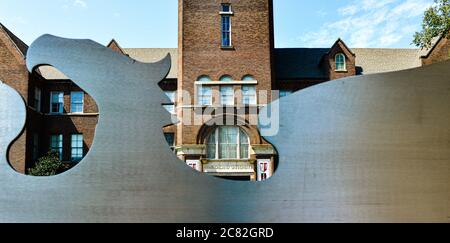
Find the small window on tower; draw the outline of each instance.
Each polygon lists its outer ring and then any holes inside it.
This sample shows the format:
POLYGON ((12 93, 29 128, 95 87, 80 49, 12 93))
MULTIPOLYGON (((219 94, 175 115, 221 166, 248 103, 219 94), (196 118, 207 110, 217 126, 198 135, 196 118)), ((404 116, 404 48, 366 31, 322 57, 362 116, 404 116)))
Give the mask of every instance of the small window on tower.
POLYGON ((222 4, 222 6, 221 13, 224 14, 232 14, 231 4, 222 4))
POLYGON ((221 17, 221 32, 222 30, 221 44, 223 48, 228 48, 232 47, 231 34, 231 17, 233 14, 231 6, 231 4, 222 4, 221 7, 221 13, 220 11, 221 17))

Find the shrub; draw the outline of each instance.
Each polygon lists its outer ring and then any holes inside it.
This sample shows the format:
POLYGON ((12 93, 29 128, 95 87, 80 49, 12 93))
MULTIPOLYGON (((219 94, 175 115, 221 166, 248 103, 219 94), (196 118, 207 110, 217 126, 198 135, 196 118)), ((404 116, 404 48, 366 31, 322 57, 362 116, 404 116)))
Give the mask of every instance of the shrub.
POLYGON ((57 152, 51 151, 37 161, 34 168, 30 168, 27 173, 32 176, 53 176, 62 173, 66 171, 71 167, 69 164, 61 162, 61 161, 57 152))

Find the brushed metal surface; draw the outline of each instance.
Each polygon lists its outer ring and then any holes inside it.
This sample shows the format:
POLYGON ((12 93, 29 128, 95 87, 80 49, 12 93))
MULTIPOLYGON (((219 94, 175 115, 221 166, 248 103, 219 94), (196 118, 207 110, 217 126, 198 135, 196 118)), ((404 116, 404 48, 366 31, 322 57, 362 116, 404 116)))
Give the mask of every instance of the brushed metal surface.
POLYGON ((100 118, 91 150, 81 164, 68 172, 54 177, 36 178, 17 174, 7 165, 5 148, 23 128, 25 108, 18 94, 5 85, 0 85, 0 157, 0 221, 5 222, 450 222, 450 62, 422 68, 394 73, 364 76, 332 81, 294 94, 281 100, 280 134, 267 138, 280 152, 280 165, 274 177, 269 181, 258 183, 228 181, 197 173, 176 158, 167 146, 161 128, 170 121, 170 115, 160 106, 165 98, 157 83, 167 74, 170 67, 169 57, 155 64, 143 64, 118 54, 92 41, 63 39, 47 35, 35 41, 29 49, 27 63, 30 70, 45 63, 54 66, 94 97, 100 109, 100 118))

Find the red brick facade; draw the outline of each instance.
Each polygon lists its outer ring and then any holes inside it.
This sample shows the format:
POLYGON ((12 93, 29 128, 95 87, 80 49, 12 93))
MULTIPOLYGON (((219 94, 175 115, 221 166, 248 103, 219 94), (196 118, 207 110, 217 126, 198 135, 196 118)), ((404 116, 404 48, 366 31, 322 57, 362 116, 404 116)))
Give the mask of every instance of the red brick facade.
POLYGON ((428 54, 422 57, 422 64, 425 65, 429 65, 434 63, 443 61, 448 60, 450 59, 450 40, 447 38, 440 38, 434 46, 428 53, 428 54))
MULTIPOLYGON (((330 48, 305 49, 283 50, 276 59, 274 44, 273 9, 272 0, 179 0, 179 38, 177 63, 178 79, 172 77, 161 82, 160 86, 163 91, 178 91, 178 97, 175 103, 178 117, 192 116, 196 112, 212 107, 214 111, 209 121, 218 121, 231 117, 233 121, 241 122, 240 127, 249 137, 251 149, 249 163, 256 169, 256 162, 261 159, 268 160, 275 164, 276 158, 275 149, 261 137, 257 128, 248 121, 257 120, 257 113, 249 112, 253 105, 243 105, 241 93, 235 96, 232 111, 225 114, 221 113, 220 94, 220 87, 225 85, 232 86, 234 91, 240 91, 245 83, 243 77, 250 74, 254 79, 255 90, 270 92, 266 101, 258 97, 257 108, 271 101, 270 90, 297 91, 327 81, 357 75, 357 55, 340 39, 330 48), (199 106, 198 99, 198 78, 202 76, 208 76, 211 81, 207 85, 213 89, 213 103, 211 107, 199 106), (231 46, 223 47, 221 40, 222 13, 221 6, 225 3, 231 5, 232 13, 225 13, 231 17, 231 46), (302 65, 276 65, 288 58, 305 59, 304 64, 314 71, 302 70, 302 65), (336 57, 339 53, 345 55, 345 69, 336 70, 336 57), (220 84, 219 79, 224 75, 231 75, 232 81, 220 84), (188 92, 192 99, 188 101, 182 99, 181 91, 188 92), (288 75, 277 75, 278 69, 286 69, 288 75), (237 110, 246 110, 243 115, 238 115, 237 110)), ((0 24, 0 80, 14 88, 20 93, 26 102, 28 111, 26 129, 10 149, 9 160, 13 168, 22 174, 35 163, 34 142, 37 133, 39 138, 39 156, 49 151, 50 143, 50 135, 63 134, 63 161, 69 161, 71 156, 71 134, 83 134, 84 155, 87 153, 93 142, 95 129, 99 116, 97 106, 93 98, 85 93, 83 114, 71 114, 71 92, 82 90, 68 79, 45 80, 37 71, 31 74, 26 70, 25 61, 26 45, 0 24), (64 92, 64 114, 50 114, 50 95, 51 91, 64 92), (34 100, 36 87, 42 91, 41 106, 38 113, 34 100)), ((188 125, 180 123, 162 128, 163 132, 175 136, 175 151, 182 160, 195 160, 208 167, 215 162, 206 159, 206 144, 209 137, 216 127, 203 124, 188 125)), ((442 37, 421 61, 425 65, 450 59, 450 41, 442 37)), ((127 54, 116 41, 112 40, 107 46, 118 53, 127 54)), ((252 179, 256 180, 256 175, 252 174, 252 179)))
MULTIPOLYGON (((28 89, 29 91, 29 74, 25 65, 25 54, 14 41, 15 36, 11 36, 4 27, 0 25, 0 80, 14 88, 20 93, 24 100, 28 100, 29 96, 28 89)), ((26 159, 26 141, 27 133, 25 130, 9 150, 9 162, 18 172, 23 173, 25 172, 24 163, 26 159)))

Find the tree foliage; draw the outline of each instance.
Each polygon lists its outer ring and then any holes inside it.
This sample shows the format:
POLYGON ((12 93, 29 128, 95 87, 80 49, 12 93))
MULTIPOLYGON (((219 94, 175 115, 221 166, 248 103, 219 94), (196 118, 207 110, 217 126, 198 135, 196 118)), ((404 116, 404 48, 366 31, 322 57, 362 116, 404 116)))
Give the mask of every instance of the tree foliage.
POLYGON ((53 176, 64 172, 71 168, 70 167, 67 163, 64 163, 60 161, 58 153, 53 151, 50 151, 44 156, 38 160, 34 168, 32 168, 28 170, 28 174, 32 176, 53 176))
POLYGON ((450 0, 433 0, 436 2, 433 6, 426 10, 425 15, 423 20, 422 29, 420 32, 416 32, 413 43, 414 44, 419 47, 426 48, 432 47, 433 42, 434 38, 443 36, 450 37, 450 0))

